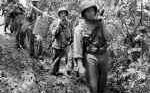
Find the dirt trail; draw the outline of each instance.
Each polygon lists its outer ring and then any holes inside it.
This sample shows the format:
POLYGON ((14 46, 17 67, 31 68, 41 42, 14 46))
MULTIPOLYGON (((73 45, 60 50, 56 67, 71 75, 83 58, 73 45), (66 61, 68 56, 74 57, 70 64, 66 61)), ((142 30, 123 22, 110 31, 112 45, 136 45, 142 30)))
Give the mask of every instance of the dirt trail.
MULTIPOLYGON (((49 65, 47 64, 51 61, 48 59, 49 60, 46 59, 43 61, 42 62, 38 60, 30 58, 29 53, 25 50, 17 50, 15 47, 16 41, 15 43, 15 38, 13 35, 4 33, 4 26, 0 26, 0 80, 3 82, 0 82, 0 93, 43 93, 66 93, 66 91, 70 93, 89 93, 83 91, 88 91, 87 87, 79 85, 73 79, 69 79, 69 78, 65 76, 59 77, 52 76, 50 73, 52 67, 49 65), (1 73, 2 71, 4 72, 6 81, 1 78, 2 77, 1 73), (49 91, 47 92, 44 91, 49 91)), ((0 17, 0 20, 4 19, 0 17)), ((0 25, 1 23, 3 21, 0 21, 0 25)))

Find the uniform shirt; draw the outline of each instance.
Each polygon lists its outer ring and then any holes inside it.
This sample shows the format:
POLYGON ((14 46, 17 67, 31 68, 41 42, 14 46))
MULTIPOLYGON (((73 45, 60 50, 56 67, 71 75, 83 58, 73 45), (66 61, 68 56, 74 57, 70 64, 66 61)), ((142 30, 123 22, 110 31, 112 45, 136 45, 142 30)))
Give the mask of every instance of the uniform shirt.
POLYGON ((64 32, 64 33, 68 35, 68 38, 71 34, 71 31, 69 27, 70 24, 69 23, 67 19, 67 27, 64 29, 59 29, 60 27, 60 25, 59 25, 61 21, 60 19, 55 19, 53 23, 52 22, 50 29, 51 27, 52 37, 53 40, 52 47, 58 49, 62 49, 64 45, 62 44, 63 36, 59 35, 56 37, 57 34, 62 32, 63 30, 64 32))
MULTIPOLYGON (((83 58, 83 37, 86 37, 90 35, 97 25, 98 24, 92 23, 90 23, 84 20, 85 19, 80 19, 79 21, 79 25, 75 27, 74 31, 74 35, 73 48, 73 54, 74 58, 83 58)), ((105 37, 106 41, 109 40, 109 33, 108 35, 103 24, 103 21, 102 23, 102 27, 98 30, 103 30, 104 34, 104 39, 105 37)), ((98 36, 97 40, 98 38, 101 39, 98 37, 102 37, 101 31, 98 31, 97 34, 97 38, 98 36)), ((96 41, 100 41, 102 40, 98 40, 96 41)))

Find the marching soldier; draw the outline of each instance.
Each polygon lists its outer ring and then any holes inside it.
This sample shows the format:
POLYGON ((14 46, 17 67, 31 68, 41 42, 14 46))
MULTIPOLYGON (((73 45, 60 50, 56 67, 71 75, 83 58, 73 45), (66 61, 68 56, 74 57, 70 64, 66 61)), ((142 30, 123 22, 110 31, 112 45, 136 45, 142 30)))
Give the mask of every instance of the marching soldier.
MULTIPOLYGON (((34 34, 36 38, 35 41, 39 44, 36 46, 40 47, 35 51, 36 56, 41 59, 43 59, 43 57, 47 54, 49 54, 47 52, 48 48, 47 43, 49 43, 47 39, 48 37, 49 24, 51 20, 50 19, 48 16, 44 16, 44 14, 42 15, 37 17, 33 30, 33 34, 34 34)), ((45 8, 44 11, 44 13, 48 14, 48 8, 45 8)))
POLYGON ((102 93, 104 92, 104 88, 106 84, 107 78, 107 65, 108 61, 107 44, 107 35, 105 30, 104 29, 103 19, 98 19, 96 18, 97 12, 98 10, 96 5, 95 2, 88 0, 83 0, 85 1, 81 1, 81 19, 79 20, 79 24, 75 27, 73 43, 73 54, 74 58, 78 65, 78 69, 80 77, 85 76, 89 84, 90 89, 91 93, 102 93), (85 75, 86 72, 86 77, 85 75))
POLYGON ((14 16, 12 14, 13 10, 14 12, 15 4, 17 2, 11 1, 13 2, 7 2, 4 9, 3 13, 5 22, 4 32, 6 33, 6 31, 8 27, 12 22, 14 20, 14 16))
POLYGON ((131 47, 128 51, 129 55, 131 55, 132 59, 132 61, 136 61, 143 56, 143 54, 149 51, 148 46, 148 42, 150 41, 147 42, 148 39, 147 34, 147 28, 144 26, 139 26, 136 32, 136 34, 133 38, 133 42, 132 42, 134 46, 131 47))
MULTIPOLYGON (((36 20, 38 14, 33 8, 31 12, 32 20, 36 20)), ((39 0, 32 0, 32 2, 33 6, 38 7, 39 0)))
POLYGON ((71 30, 69 28, 69 21, 67 19, 67 15, 68 17, 69 13, 65 7, 63 7, 58 10, 58 15, 59 19, 55 20, 52 24, 52 37, 53 41, 52 46, 54 55, 52 59, 52 60, 54 63, 54 65, 52 73, 53 75, 57 75, 59 71, 59 69, 60 59, 65 55, 66 57, 66 49, 70 42, 71 38, 71 32, 70 32, 71 30))

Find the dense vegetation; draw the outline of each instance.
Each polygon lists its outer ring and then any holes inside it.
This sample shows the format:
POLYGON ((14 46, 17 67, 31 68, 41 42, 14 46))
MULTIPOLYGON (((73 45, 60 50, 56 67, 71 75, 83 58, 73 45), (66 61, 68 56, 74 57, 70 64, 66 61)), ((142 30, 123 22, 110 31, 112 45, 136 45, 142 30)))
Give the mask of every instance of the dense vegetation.
MULTIPOLYGON (((150 2, 142 3, 138 0, 101 0, 101 2, 98 0, 97 1, 100 9, 106 9, 103 17, 106 25, 106 29, 109 33, 110 37, 109 45, 109 50, 111 54, 110 58, 109 67, 107 90, 106 93, 150 93, 150 64, 149 41, 150 43, 149 30, 150 25, 149 22, 150 16, 146 10, 150 12, 150 8, 149 6, 150 2), (145 28, 144 37, 142 40, 142 46, 134 46, 137 44, 134 39, 139 35, 138 29, 143 29, 141 28, 145 28)), ((51 61, 50 58, 47 58, 42 61, 33 59, 29 57, 28 52, 24 50, 15 50, 14 46, 14 42, 13 38, 9 40, 5 39, 4 37, 0 36, 0 42, 5 42, 0 44, 0 93, 88 93, 87 87, 79 82, 76 81, 76 78, 72 77, 55 77, 50 75, 51 70, 52 66, 50 65, 51 61)), ((50 0, 41 0, 39 7, 41 10, 45 7, 51 7, 51 9, 57 8, 60 6, 60 2, 56 2, 51 6, 49 6, 50 0)), ((76 1, 71 0, 78 14, 78 5, 76 1)), ((70 10, 73 9, 70 5, 70 10)), ((147 0, 142 0, 145 1, 147 0)))

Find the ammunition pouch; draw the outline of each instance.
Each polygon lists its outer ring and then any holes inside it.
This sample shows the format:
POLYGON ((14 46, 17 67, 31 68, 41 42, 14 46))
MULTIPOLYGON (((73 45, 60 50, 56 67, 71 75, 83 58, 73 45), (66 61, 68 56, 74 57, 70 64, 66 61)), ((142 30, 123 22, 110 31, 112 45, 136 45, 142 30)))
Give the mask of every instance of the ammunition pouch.
POLYGON ((104 55, 102 54, 106 53, 107 49, 105 46, 101 47, 97 47, 93 45, 91 46, 87 46, 86 48, 86 52, 91 54, 95 54, 104 55))
POLYGON ((98 43, 91 41, 90 41, 88 37, 84 37, 83 41, 84 45, 83 43, 84 46, 83 46, 85 50, 86 53, 95 54, 104 55, 102 54, 106 53, 107 49, 107 43, 105 41, 101 43, 96 42, 98 43))

